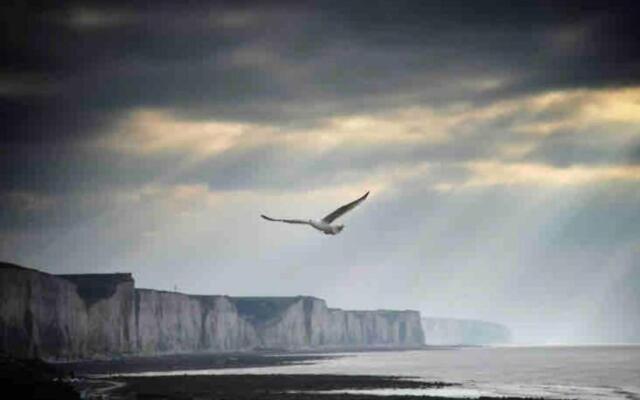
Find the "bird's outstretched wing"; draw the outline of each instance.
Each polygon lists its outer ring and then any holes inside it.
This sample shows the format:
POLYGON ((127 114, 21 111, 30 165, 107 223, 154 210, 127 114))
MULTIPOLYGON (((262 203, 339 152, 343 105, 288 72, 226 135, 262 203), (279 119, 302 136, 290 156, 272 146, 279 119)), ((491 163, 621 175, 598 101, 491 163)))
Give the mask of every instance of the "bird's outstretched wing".
POLYGON ((281 222, 295 224, 309 224, 309 222, 305 220, 293 219, 276 219, 263 215, 261 215, 262 218, 269 221, 277 222, 281 222))
POLYGON ((322 221, 329 224, 347 212, 354 208, 359 204, 366 199, 370 192, 366 192, 363 196, 356 200, 340 207, 328 215, 323 218, 322 221))

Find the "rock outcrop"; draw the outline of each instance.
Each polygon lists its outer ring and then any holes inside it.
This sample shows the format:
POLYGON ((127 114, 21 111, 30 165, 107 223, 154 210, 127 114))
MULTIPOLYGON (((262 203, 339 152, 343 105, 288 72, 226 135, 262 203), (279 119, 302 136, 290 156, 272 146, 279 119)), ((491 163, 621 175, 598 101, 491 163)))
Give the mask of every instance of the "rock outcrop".
POLYGON ((252 297, 200 296, 146 289, 136 289, 131 274, 53 275, 7 263, 0 263, 0 351, 19 357, 39 357, 47 359, 79 359, 141 354, 148 355, 199 352, 219 352, 270 349, 293 350, 308 349, 392 347, 420 347, 425 342, 418 311, 350 311, 328 308, 324 300, 308 296, 286 297, 252 297))
POLYGON ((475 320, 443 318, 422 318, 422 324, 426 345, 475 345, 506 344, 511 341, 511 334, 508 328, 503 325, 491 322, 475 320))

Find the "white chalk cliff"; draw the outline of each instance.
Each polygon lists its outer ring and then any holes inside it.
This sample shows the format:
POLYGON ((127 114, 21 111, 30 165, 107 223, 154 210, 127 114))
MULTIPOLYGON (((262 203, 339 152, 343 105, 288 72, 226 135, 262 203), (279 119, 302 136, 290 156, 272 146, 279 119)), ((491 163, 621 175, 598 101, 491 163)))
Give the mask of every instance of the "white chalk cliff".
POLYGON ((202 296, 135 288, 131 274, 52 275, 7 263, 0 263, 0 351, 20 357, 39 357, 47 359, 81 359, 141 354, 148 355, 199 352, 218 352, 260 349, 284 349, 288 350, 311 349, 391 347, 418 347, 423 345, 424 337, 418 312, 381 310, 369 311, 350 311, 328 308, 324 300, 308 296, 288 297, 252 297, 202 296))

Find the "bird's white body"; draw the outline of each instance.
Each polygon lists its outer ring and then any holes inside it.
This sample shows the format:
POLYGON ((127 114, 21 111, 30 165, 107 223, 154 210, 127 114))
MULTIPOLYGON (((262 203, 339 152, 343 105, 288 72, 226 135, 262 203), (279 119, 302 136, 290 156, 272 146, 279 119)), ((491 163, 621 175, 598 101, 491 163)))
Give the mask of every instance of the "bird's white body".
POLYGON ((334 235, 340 233, 344 227, 344 225, 332 225, 323 221, 319 221, 309 220, 308 223, 314 228, 326 234, 334 235))
POLYGON ((352 209, 366 199, 370 192, 368 192, 356 200, 342 206, 320 220, 285 219, 277 219, 269 217, 263 214, 261 217, 266 220, 276 222, 282 222, 292 224, 304 224, 309 225, 322 232, 329 235, 335 235, 339 233, 344 229, 344 225, 338 224, 332 224, 332 222, 352 209))

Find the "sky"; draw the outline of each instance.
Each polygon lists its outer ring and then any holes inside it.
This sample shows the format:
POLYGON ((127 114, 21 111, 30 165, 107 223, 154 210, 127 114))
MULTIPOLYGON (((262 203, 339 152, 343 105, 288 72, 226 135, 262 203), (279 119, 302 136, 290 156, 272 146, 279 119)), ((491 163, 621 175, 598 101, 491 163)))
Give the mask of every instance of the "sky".
POLYGON ((132 272, 137 286, 199 294, 256 295, 312 295, 326 299, 330 306, 351 309, 416 309, 426 316, 484 319, 509 325, 518 343, 640 342, 640 12, 633 2, 607 1, 476 1, 44 2, 8 1, 1 4, 0 68, 0 259, 52 273, 132 272), (328 236, 303 226, 270 223, 259 218, 260 213, 282 218, 318 218, 371 190, 370 198, 340 220, 347 226, 340 235, 328 236))

